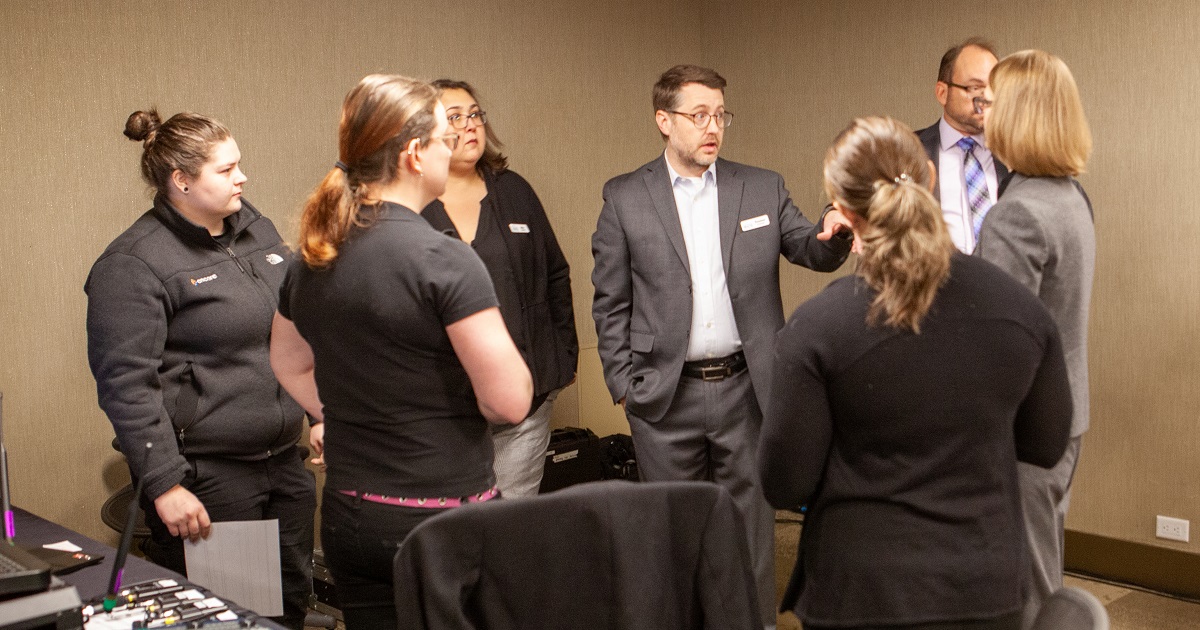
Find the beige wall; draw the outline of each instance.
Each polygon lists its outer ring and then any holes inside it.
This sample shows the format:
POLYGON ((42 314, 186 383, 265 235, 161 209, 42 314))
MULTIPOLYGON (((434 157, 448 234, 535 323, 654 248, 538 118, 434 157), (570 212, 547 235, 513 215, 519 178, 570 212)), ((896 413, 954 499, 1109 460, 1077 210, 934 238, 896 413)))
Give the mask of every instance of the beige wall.
MULTIPOLYGON (((1200 94, 1200 71, 1183 42, 1200 40, 1200 6, 1187 2, 1157 2, 1136 11, 1123 2, 1016 2, 988 5, 935 2, 646 2, 464 1, 418 17, 404 14, 405 2, 353 2, 331 14, 319 2, 8 2, 0 3, 0 208, 0 373, 16 503, 96 537, 109 535, 95 516, 105 496, 124 481, 121 461, 108 445, 112 430, 98 409, 85 355, 83 282, 91 263, 107 243, 149 205, 137 172, 138 147, 119 134, 127 113, 154 103, 166 114, 189 108, 217 116, 234 129, 251 179, 246 192, 290 236, 304 196, 334 160, 337 109, 343 94, 364 73, 380 71, 474 80, 518 170, 539 191, 572 265, 582 351, 580 381, 560 398, 555 423, 591 425, 600 435, 628 429, 603 388, 590 317, 590 243, 604 179, 646 162, 662 149, 650 119, 649 89, 659 71, 690 59, 715 66, 730 80, 726 103, 738 116, 723 155, 781 171, 800 207, 812 217, 821 203, 820 161, 828 143, 853 115, 888 113, 920 128, 939 115, 932 93, 937 60, 947 46, 972 33, 991 35, 1005 51, 1038 46, 1061 55, 1076 73, 1096 137, 1096 153, 1084 182, 1096 203, 1099 252, 1092 325, 1093 430, 1087 435, 1069 525, 1077 530, 1152 544, 1155 513, 1200 521, 1197 331, 1200 218, 1188 184, 1200 165, 1194 109, 1200 94)), ((790 268, 783 273, 788 311, 831 278, 790 268)), ((1162 544, 1196 553, 1198 544, 1162 544)))

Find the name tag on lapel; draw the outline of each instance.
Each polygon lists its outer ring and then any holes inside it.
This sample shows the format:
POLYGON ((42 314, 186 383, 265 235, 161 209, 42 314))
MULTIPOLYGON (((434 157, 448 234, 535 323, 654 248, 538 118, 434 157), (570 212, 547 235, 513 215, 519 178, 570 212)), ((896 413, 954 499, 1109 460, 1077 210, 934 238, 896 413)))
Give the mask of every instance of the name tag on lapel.
POLYGON ((509 226, 510 232, 518 234, 525 234, 530 233, 530 229, 527 224, 521 223, 511 223, 507 225, 509 226))
POLYGON ((767 214, 762 215, 741 221, 740 225, 743 232, 747 232, 752 230, 770 225, 770 219, 767 214))

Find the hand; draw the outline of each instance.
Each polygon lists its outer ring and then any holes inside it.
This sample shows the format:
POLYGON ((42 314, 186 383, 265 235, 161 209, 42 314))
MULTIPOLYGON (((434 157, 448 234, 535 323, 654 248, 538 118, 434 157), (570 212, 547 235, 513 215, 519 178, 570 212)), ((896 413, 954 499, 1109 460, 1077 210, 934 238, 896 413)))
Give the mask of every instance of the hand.
MULTIPOLYGON (((831 209, 823 216, 823 230, 817 235, 817 239, 823 241, 827 241, 836 234, 841 233, 853 233, 852 225, 842 212, 836 209, 831 209)), ((860 246, 856 235, 854 248, 860 246)), ((857 249, 852 249, 852 251, 860 251, 857 249)))
POLYGON ((325 470, 324 451, 324 422, 318 422, 310 427, 309 443, 312 451, 315 455, 310 461, 312 464, 320 466, 325 470))
POLYGON ((171 536, 186 537, 192 542, 196 542, 201 538, 207 538, 211 530, 211 522, 204 506, 190 491, 180 485, 176 485, 153 501, 159 517, 167 526, 171 536))

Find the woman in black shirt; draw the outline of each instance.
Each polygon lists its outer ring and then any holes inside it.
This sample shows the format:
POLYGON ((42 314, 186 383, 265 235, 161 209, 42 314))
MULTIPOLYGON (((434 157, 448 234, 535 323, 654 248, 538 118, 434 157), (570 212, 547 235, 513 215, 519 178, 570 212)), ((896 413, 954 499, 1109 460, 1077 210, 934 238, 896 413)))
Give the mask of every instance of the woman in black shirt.
POLYGON ((449 126, 435 87, 394 75, 370 75, 349 92, 343 105, 338 162, 307 202, 301 221, 300 254, 284 281, 272 332, 271 360, 281 383, 319 423, 312 428, 310 442, 328 466, 322 501, 322 543, 348 629, 396 627, 392 583, 392 560, 401 541, 416 524, 446 508, 496 497, 487 422, 517 424, 527 415, 532 390, 530 375, 505 328, 484 266, 466 244, 435 231, 416 213, 444 190, 450 157, 458 137, 449 126))
POLYGON ((461 138, 452 158, 446 191, 420 214, 438 230, 469 243, 488 269, 507 328, 533 375, 534 395, 529 418, 517 425, 493 425, 491 432, 495 453, 494 468, 501 491, 507 498, 537 495, 549 442, 552 405, 560 390, 575 379, 578 349, 570 282, 570 269, 539 200, 529 183, 507 167, 507 158, 499 151, 502 147, 470 83, 440 79, 433 84, 439 88, 450 122, 461 138))
POLYGON ((798 613, 806 629, 832 627, 1017 629, 1020 622, 1024 548, 1016 469, 1017 459, 1044 467, 1053 466, 1065 448, 1071 415, 1071 399, 1060 339, 1052 317, 1035 297, 994 265, 956 252, 931 189, 933 168, 912 130, 889 118, 855 120, 837 139, 825 159, 826 192, 851 222, 862 254, 856 274, 836 281, 797 309, 778 336, 771 396, 759 444, 760 471, 768 501, 777 508, 808 506, 796 568, 782 605, 798 613))

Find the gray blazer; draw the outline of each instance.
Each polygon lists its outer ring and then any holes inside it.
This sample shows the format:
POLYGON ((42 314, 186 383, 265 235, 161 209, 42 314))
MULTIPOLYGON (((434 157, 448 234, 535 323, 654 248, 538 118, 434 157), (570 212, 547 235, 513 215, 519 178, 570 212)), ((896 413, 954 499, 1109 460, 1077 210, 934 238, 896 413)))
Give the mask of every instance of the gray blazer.
POLYGON ((1033 177, 1012 173, 998 200, 985 216, 974 254, 999 266, 1040 297, 1053 316, 1060 331, 1067 365, 1074 408, 1070 437, 1076 437, 1085 432, 1089 424, 1089 398, 1087 352, 1088 316, 1095 264, 1095 235, 1090 203, 1081 187, 1071 178, 1033 177))
MULTIPOLYGON (((615 403, 625 397, 627 413, 651 423, 661 419, 672 401, 684 363, 692 317, 691 281, 687 251, 663 155, 635 171, 610 179, 603 188, 604 204, 592 242, 595 264, 592 279, 595 290, 592 310, 606 382, 615 403)), ((719 231, 724 268, 736 323, 760 407, 768 400, 775 334, 784 323, 779 282, 779 257, 781 253, 791 262, 819 271, 835 271, 848 256, 851 243, 842 239, 816 240, 821 228, 807 220, 794 205, 779 173, 719 159, 717 169, 719 231)))

